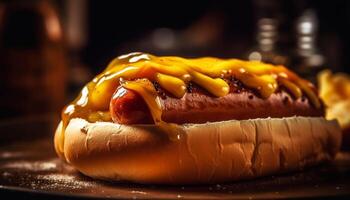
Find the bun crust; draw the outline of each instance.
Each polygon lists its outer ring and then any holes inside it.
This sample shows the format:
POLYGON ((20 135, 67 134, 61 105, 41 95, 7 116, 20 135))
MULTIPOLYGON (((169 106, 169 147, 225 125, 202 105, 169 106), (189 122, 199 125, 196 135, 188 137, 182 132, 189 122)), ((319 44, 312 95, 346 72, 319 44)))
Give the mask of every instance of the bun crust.
POLYGON ((189 124, 176 126, 177 130, 183 133, 180 139, 173 141, 169 139, 162 129, 154 125, 123 125, 107 122, 90 123, 83 119, 76 118, 71 120, 63 135, 61 122, 55 133, 55 148, 57 153, 68 162, 85 175, 99 179, 114 180, 124 180, 141 183, 174 184, 190 184, 222 182, 232 181, 252 178, 289 171, 298 170, 308 166, 331 160, 339 149, 341 142, 341 129, 336 121, 328 121, 321 117, 290 117, 286 118, 271 118, 244 120, 233 120, 200 124, 189 124))

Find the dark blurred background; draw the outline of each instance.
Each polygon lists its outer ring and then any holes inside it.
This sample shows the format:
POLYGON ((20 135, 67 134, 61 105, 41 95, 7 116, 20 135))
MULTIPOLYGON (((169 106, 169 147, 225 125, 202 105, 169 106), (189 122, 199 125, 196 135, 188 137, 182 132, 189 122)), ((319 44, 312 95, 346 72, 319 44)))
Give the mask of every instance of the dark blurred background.
POLYGON ((175 55, 189 57, 207 56, 228 57, 256 60, 285 65, 310 80, 315 82, 315 75, 321 70, 326 68, 336 71, 350 72, 350 30, 350 1, 342 0, 325 1, 281 0, 217 1, 208 0, 196 1, 155 1, 59 0, 13 0, 9 1, 0 1, 0 86, 0 117, 4 118, 42 114, 53 112, 58 113, 60 109, 78 93, 80 88, 97 73, 103 70, 114 57, 130 52, 141 51, 159 55, 175 55))

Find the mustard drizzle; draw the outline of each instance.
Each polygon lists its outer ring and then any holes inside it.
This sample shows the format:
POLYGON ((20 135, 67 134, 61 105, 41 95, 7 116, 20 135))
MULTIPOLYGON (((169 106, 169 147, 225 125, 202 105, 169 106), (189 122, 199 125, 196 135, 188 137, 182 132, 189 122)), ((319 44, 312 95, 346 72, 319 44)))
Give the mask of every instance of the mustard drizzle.
POLYGON ((173 56, 157 57, 149 54, 141 53, 132 53, 115 58, 102 73, 98 75, 89 83, 83 88, 79 96, 70 104, 66 106, 62 113, 63 125, 66 126, 71 118, 84 118, 91 122, 100 121, 111 121, 109 111, 109 106, 110 100, 114 92, 119 85, 139 93, 144 99, 150 109, 153 118, 155 123, 162 123, 161 117, 162 111, 158 95, 151 81, 157 81, 161 87, 180 99, 186 92, 186 86, 190 81, 195 83, 202 87, 215 96, 220 97, 227 95, 230 91, 230 87, 224 79, 232 76, 239 80, 248 87, 254 89, 260 94, 262 98, 267 98, 277 90, 279 86, 284 86, 295 98, 299 98, 304 94, 317 109, 321 106, 313 85, 307 81, 300 78, 295 74, 283 66, 276 66, 254 61, 246 61, 235 59, 223 59, 208 57, 193 59, 187 59, 173 56))

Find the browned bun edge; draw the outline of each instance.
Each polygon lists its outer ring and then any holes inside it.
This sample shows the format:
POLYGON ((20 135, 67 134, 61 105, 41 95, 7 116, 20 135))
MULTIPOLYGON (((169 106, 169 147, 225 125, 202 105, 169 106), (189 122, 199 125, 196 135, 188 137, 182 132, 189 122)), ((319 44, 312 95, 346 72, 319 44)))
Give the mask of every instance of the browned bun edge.
POLYGON ((253 178, 266 175, 301 169, 308 166, 332 159, 341 146, 341 131, 337 121, 328 121, 321 117, 290 117, 286 118, 271 118, 244 120, 234 120, 201 124, 188 124, 175 127, 182 133, 182 137, 176 141, 169 140, 165 133, 156 125, 122 125, 106 122, 90 123, 83 119, 72 119, 66 129, 65 134, 62 133, 61 123, 56 131, 55 142, 55 147, 58 154, 82 173, 91 177, 110 180, 124 180, 142 183, 155 183, 178 184, 207 183, 222 182, 253 178))

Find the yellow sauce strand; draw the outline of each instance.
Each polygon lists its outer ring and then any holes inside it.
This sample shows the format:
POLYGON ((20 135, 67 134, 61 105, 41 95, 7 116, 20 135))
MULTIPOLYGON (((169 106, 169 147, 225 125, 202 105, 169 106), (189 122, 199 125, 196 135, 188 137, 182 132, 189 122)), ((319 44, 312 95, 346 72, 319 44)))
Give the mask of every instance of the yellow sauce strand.
MULTIPOLYGON (((119 79, 122 78, 136 77, 136 76, 140 70, 140 68, 138 67, 130 66, 124 68, 119 71, 115 71, 114 73, 109 73, 102 76, 95 82, 92 89, 90 89, 89 94, 89 98, 91 106, 92 107, 96 110, 108 110, 110 100, 114 92, 119 84, 119 79)), ((90 82, 89 84, 94 84, 90 82)))
POLYGON ((302 96, 302 92, 300 88, 297 85, 286 79, 281 77, 281 78, 278 79, 278 82, 282 85, 297 99, 301 97, 302 96))
POLYGON ((152 83, 147 79, 137 79, 139 80, 131 81, 126 81, 121 83, 121 84, 124 88, 132 90, 136 92, 141 95, 144 100, 149 108, 152 116, 155 123, 161 122, 162 108, 157 92, 154 87, 152 83))
POLYGON ((253 88, 257 90, 263 98, 267 98, 276 91, 276 90, 278 86, 276 81, 275 78, 272 77, 267 75, 258 76, 253 74, 246 73, 242 73, 236 76, 238 76, 237 78, 242 81, 243 84, 251 88, 253 88))
POLYGON ((153 84, 147 79, 139 79, 135 81, 126 81, 120 84, 126 88, 134 91, 141 95, 146 103, 150 109, 152 117, 155 123, 163 132, 167 134, 170 140, 174 141, 179 140, 183 133, 182 129, 178 127, 178 125, 171 123, 167 123, 163 121, 162 121, 161 117, 162 113, 162 108, 156 89, 155 89, 153 84))
POLYGON ((83 88, 79 97, 66 107, 62 113, 64 128, 68 124, 70 119, 78 117, 86 119, 92 122, 97 121, 112 121, 108 111, 111 97, 120 84, 124 87, 135 91, 141 95, 149 107, 155 123, 161 124, 161 107, 157 93, 151 81, 157 81, 161 87, 176 97, 181 98, 186 92, 186 84, 191 81, 202 87, 215 96, 220 97, 227 95, 230 90, 228 83, 224 80, 232 77, 239 80, 246 86, 259 92, 262 98, 267 98, 277 90, 279 85, 283 85, 295 98, 299 98, 304 94, 308 97, 310 101, 316 108, 320 108, 321 104, 317 95, 312 85, 307 81, 300 78, 294 73, 290 71, 284 66, 276 66, 255 61, 246 61, 235 59, 223 59, 208 57, 189 59, 171 56, 162 57, 158 57, 148 54, 136 52, 118 57, 111 62, 106 69, 83 88))
POLYGON ((165 65, 150 61, 148 61, 143 63, 145 67, 146 66, 152 68, 156 71, 160 73, 162 73, 170 76, 179 78, 184 80, 185 78, 189 76, 188 72, 184 68, 180 68, 175 65, 165 65))
POLYGON ((311 85, 311 83, 301 79, 298 79, 297 82, 297 84, 306 95, 311 102, 316 108, 320 108, 321 106, 321 104, 319 99, 315 92, 312 89, 310 85, 311 85))
POLYGON ((194 82, 204 88, 212 94, 218 97, 221 97, 226 95, 229 93, 230 89, 229 85, 222 79, 218 78, 216 78, 214 79, 201 73, 195 71, 191 71, 190 74, 191 74, 193 78, 192 77, 193 82, 194 82))
POLYGON ((159 73, 156 73, 155 78, 155 79, 160 85, 163 88, 174 95, 175 97, 180 98, 186 93, 186 83, 182 80, 178 78, 171 76, 159 73))

